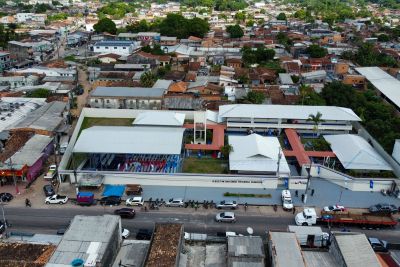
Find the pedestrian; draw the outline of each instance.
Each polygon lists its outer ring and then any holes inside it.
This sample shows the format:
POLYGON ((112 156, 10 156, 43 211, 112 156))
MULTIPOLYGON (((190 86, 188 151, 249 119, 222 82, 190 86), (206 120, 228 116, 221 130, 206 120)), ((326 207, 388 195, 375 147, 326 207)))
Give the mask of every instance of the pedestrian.
POLYGON ((301 197, 302 202, 304 202, 304 194, 302 194, 301 197))
POLYGON ((295 206, 294 208, 293 206, 293 214, 295 214, 296 210, 295 206))
POLYGON ((295 190, 295 196, 298 197, 298 190, 295 190))
POLYGON ((245 210, 246 211, 247 211, 248 203, 246 202, 244 206, 245 210))
POLYGON ((311 191, 311 196, 313 196, 315 191, 313 188, 311 191))

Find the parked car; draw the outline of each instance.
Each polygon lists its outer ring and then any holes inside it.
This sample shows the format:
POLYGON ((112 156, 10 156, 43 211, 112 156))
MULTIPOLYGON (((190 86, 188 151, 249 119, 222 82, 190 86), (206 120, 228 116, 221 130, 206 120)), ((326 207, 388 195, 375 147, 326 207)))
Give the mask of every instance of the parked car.
POLYGON ((369 208, 369 212, 374 213, 391 213, 393 214, 398 212, 398 208, 394 205, 385 203, 382 203, 374 205, 369 208))
POLYGON ((168 207, 183 207, 184 205, 183 199, 181 198, 172 198, 170 199, 164 204, 168 207))
POLYGON ((331 212, 344 211, 347 209, 343 206, 337 205, 333 205, 331 206, 326 206, 322 209, 326 212, 331 212))
POLYGON ((236 201, 221 201, 220 203, 216 205, 216 208, 219 209, 233 209, 233 210, 237 208, 237 204, 236 201))
POLYGON ((138 233, 136 235, 136 239, 139 240, 150 240, 152 236, 152 232, 150 230, 144 229, 139 229, 138 233))
POLYGON ((219 222, 230 222, 232 223, 236 221, 235 214, 232 212, 221 212, 223 213, 218 213, 215 218, 216 221, 219 222))
POLYGON ((284 210, 289 210, 289 211, 293 209, 293 204, 290 191, 288 190, 282 190, 281 197, 282 202, 282 206, 284 210))
POLYGON ((52 185, 48 185, 50 184, 43 186, 43 190, 46 197, 47 197, 51 196, 55 194, 54 187, 53 189, 52 185))
POLYGON ((129 237, 130 233, 130 231, 128 229, 122 228, 122 230, 121 234, 123 239, 125 239, 129 237))
POLYGON ((135 217, 135 213, 134 209, 130 208, 120 208, 122 209, 118 209, 114 211, 115 216, 116 215, 118 215, 122 218, 133 218, 135 217))
POLYGON ((143 206, 144 202, 144 201, 143 197, 131 197, 126 200, 126 205, 129 206, 143 206))
POLYGON ((94 198, 94 194, 90 192, 82 192, 82 191, 77 194, 77 199, 76 201, 77 205, 86 206, 96 205, 96 201, 94 198))
POLYGON ((63 204, 67 203, 68 199, 68 197, 67 196, 63 196, 56 194, 55 194, 51 196, 46 198, 45 200, 45 204, 63 204))
POLYGON ((372 247, 375 252, 388 252, 387 245, 387 241, 381 240, 377 238, 372 238, 371 236, 368 240, 372 247))
POLYGON ((13 199, 13 195, 11 193, 3 192, 4 193, 0 193, 0 201, 3 202, 8 202, 12 200, 13 199))
POLYGON ((104 197, 100 200, 100 204, 103 205, 120 205, 121 201, 121 197, 115 196, 106 196, 108 197, 104 197))

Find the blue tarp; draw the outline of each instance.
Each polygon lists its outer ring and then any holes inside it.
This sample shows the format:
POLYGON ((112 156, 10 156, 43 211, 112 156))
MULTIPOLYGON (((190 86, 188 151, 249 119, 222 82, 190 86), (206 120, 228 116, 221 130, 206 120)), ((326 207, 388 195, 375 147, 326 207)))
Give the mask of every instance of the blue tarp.
POLYGON ((105 185, 105 187, 102 195, 105 197, 110 196, 117 196, 121 197, 123 194, 125 190, 125 185, 105 185))

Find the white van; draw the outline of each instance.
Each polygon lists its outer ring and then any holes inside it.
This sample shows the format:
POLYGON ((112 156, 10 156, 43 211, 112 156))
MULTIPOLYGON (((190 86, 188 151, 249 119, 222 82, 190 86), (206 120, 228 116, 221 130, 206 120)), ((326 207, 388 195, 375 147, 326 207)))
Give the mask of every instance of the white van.
POLYGON ((292 210, 293 208, 293 203, 291 198, 291 194, 289 190, 283 190, 281 196, 283 208, 285 210, 292 210))
POLYGON ((69 140, 69 136, 67 135, 65 135, 61 137, 59 143, 60 145, 59 150, 60 154, 64 154, 67 148, 69 140))

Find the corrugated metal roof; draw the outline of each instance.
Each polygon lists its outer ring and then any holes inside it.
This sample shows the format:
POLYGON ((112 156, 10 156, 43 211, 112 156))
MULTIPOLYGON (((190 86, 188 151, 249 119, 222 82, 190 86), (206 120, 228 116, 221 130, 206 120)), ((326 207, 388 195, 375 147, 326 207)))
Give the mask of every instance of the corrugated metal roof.
POLYGON ((185 118, 185 114, 184 113, 180 113, 169 111, 150 111, 148 112, 143 112, 139 114, 135 120, 134 119, 133 125, 138 125, 159 126, 182 126, 184 122, 185 118))
POLYGON ((146 127, 142 126, 128 127, 102 126, 95 126, 90 128, 83 130, 76 143, 74 149, 74 153, 112 153, 135 154, 173 154, 177 155, 181 153, 182 141, 184 128, 172 127, 146 127))
MULTIPOLYGON (((228 138, 229 144, 232 145, 233 149, 229 156, 229 164, 230 170, 245 171, 270 172, 276 172, 277 168, 279 149, 281 147, 277 137, 265 137, 255 134, 244 136, 240 136, 230 135, 228 138)), ((290 171, 288 164, 285 157, 281 151, 282 156, 280 163, 280 172, 288 174, 290 171)))
POLYGON ((36 134, 26 142, 26 144, 18 151, 11 157, 13 163, 22 165, 27 164, 28 166, 32 166, 43 154, 44 149, 53 141, 52 137, 36 134))
POLYGON ((297 241, 295 233, 279 232, 270 232, 270 238, 273 254, 272 256, 275 262, 277 267, 305 267, 305 266, 301 252, 300 247, 297 241))
POLYGON ((223 105, 219 107, 219 117, 222 118, 265 118, 280 119, 278 118, 287 119, 296 119, 307 120, 310 114, 316 114, 320 111, 323 120, 352 121, 362 121, 351 109, 333 106, 313 106, 291 105, 268 105, 246 104, 233 104, 231 105, 223 105))
POLYGON ((380 267, 380 265, 374 251, 373 250, 365 235, 366 234, 349 234, 336 233, 334 236, 340 249, 340 251, 345 262, 347 267, 380 267))
POLYGON ((360 136, 351 134, 342 134, 338 135, 324 135, 325 140, 330 143, 332 150, 336 155, 345 169, 362 170, 393 170, 390 166, 375 150, 367 141, 360 136))
POLYGON ((166 89, 162 88, 128 87, 97 87, 91 94, 92 97, 154 97, 161 98, 163 95, 166 89))
POLYGON ((355 70, 365 76, 367 80, 371 82, 377 89, 389 99, 400 109, 400 81, 390 75, 378 67, 360 67, 355 70))
POLYGON ((263 242, 261 237, 255 236, 228 236, 228 256, 235 257, 244 257, 251 258, 249 257, 258 258, 262 258, 265 256, 264 251, 263 242))

